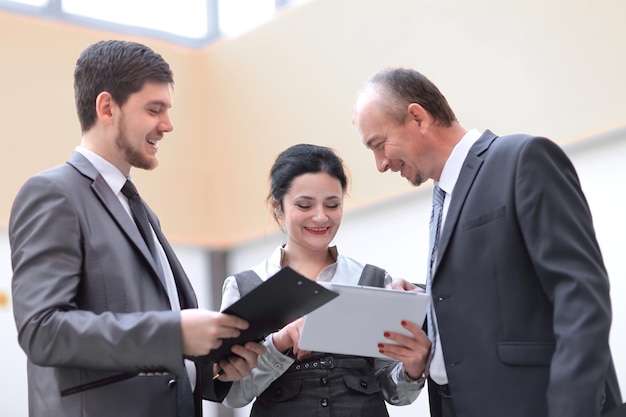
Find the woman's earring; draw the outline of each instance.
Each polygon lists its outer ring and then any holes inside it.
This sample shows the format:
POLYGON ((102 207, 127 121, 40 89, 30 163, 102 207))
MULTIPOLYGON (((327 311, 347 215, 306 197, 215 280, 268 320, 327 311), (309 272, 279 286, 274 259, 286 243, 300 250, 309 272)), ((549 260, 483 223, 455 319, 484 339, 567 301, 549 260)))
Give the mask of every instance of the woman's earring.
POLYGON ((281 207, 277 206, 276 205, 273 209, 274 213, 276 219, 281 220, 283 219, 283 215, 281 207))

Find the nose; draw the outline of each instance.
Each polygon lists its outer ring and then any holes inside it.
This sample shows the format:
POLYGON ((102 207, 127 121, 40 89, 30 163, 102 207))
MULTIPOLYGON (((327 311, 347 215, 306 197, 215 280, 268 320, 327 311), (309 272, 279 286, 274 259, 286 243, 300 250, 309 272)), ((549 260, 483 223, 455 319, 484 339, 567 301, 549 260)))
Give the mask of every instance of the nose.
POLYGON ((375 160, 377 168, 379 172, 383 173, 387 171, 390 167, 389 161, 388 160, 384 155, 376 154, 375 156, 375 160))
POLYGON ((169 115, 169 113, 165 113, 162 118, 159 125, 159 130, 163 132, 170 132, 174 130, 174 126, 169 115))
POLYGON ((321 222, 325 222, 328 218, 328 216, 324 207, 323 206, 316 208, 313 219, 316 221, 321 222))

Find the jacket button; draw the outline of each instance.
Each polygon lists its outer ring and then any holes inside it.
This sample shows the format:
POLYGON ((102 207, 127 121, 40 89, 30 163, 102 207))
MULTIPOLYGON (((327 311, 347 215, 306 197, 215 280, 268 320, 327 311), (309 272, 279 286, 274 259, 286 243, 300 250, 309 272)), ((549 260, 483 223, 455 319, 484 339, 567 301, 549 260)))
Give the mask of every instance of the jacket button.
POLYGON ((168 388, 172 389, 173 388, 176 386, 176 380, 174 379, 172 379, 168 381, 168 388))
POLYGON ((320 384, 322 385, 326 385, 327 383, 328 382, 326 377, 322 377, 321 379, 320 377, 320 384))
POLYGON ((367 388, 368 385, 366 381, 361 381, 361 385, 363 388, 367 388))
POLYGON ((327 398, 323 398, 320 403, 322 407, 327 407, 328 405, 328 400, 327 398))

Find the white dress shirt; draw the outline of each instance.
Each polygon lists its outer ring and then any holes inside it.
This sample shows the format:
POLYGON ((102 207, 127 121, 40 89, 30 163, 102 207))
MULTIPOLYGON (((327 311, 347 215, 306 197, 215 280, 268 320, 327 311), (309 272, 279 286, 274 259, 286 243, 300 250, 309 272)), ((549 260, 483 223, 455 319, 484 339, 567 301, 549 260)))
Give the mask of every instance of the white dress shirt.
MULTIPOLYGON (((440 229, 441 233, 444 229, 448 210, 455 186, 464 162, 472 146, 481 135, 478 130, 472 129, 467 132, 457 144, 454 148, 445 164, 439 181, 435 182, 445 193, 442 212, 442 217, 440 229)), ((444 360, 442 351, 441 342, 438 329, 437 329, 435 343, 435 351, 430 365, 429 374, 431 379, 439 385, 444 385, 448 383, 444 360)), ((436 314, 433 314, 433 323, 437 327, 436 314)), ((437 251, 435 248, 435 262, 437 257, 437 251)), ((435 272, 433 269, 432 274, 435 279, 435 272)))

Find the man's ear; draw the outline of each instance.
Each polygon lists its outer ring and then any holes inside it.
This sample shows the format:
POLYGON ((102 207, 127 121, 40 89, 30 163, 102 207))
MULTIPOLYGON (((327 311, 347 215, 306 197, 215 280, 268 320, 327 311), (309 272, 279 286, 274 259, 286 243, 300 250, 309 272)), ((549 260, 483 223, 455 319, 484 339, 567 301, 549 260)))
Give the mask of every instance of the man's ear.
POLYGON ((104 124, 111 124, 113 121, 113 109, 116 105, 110 93, 105 91, 99 94, 96 98, 96 102, 95 102, 97 118, 101 120, 104 124))
POLYGON ((420 128, 426 127, 430 125, 432 121, 432 117, 430 115, 420 104, 416 103, 410 103, 407 108, 408 116, 417 123, 420 128))

